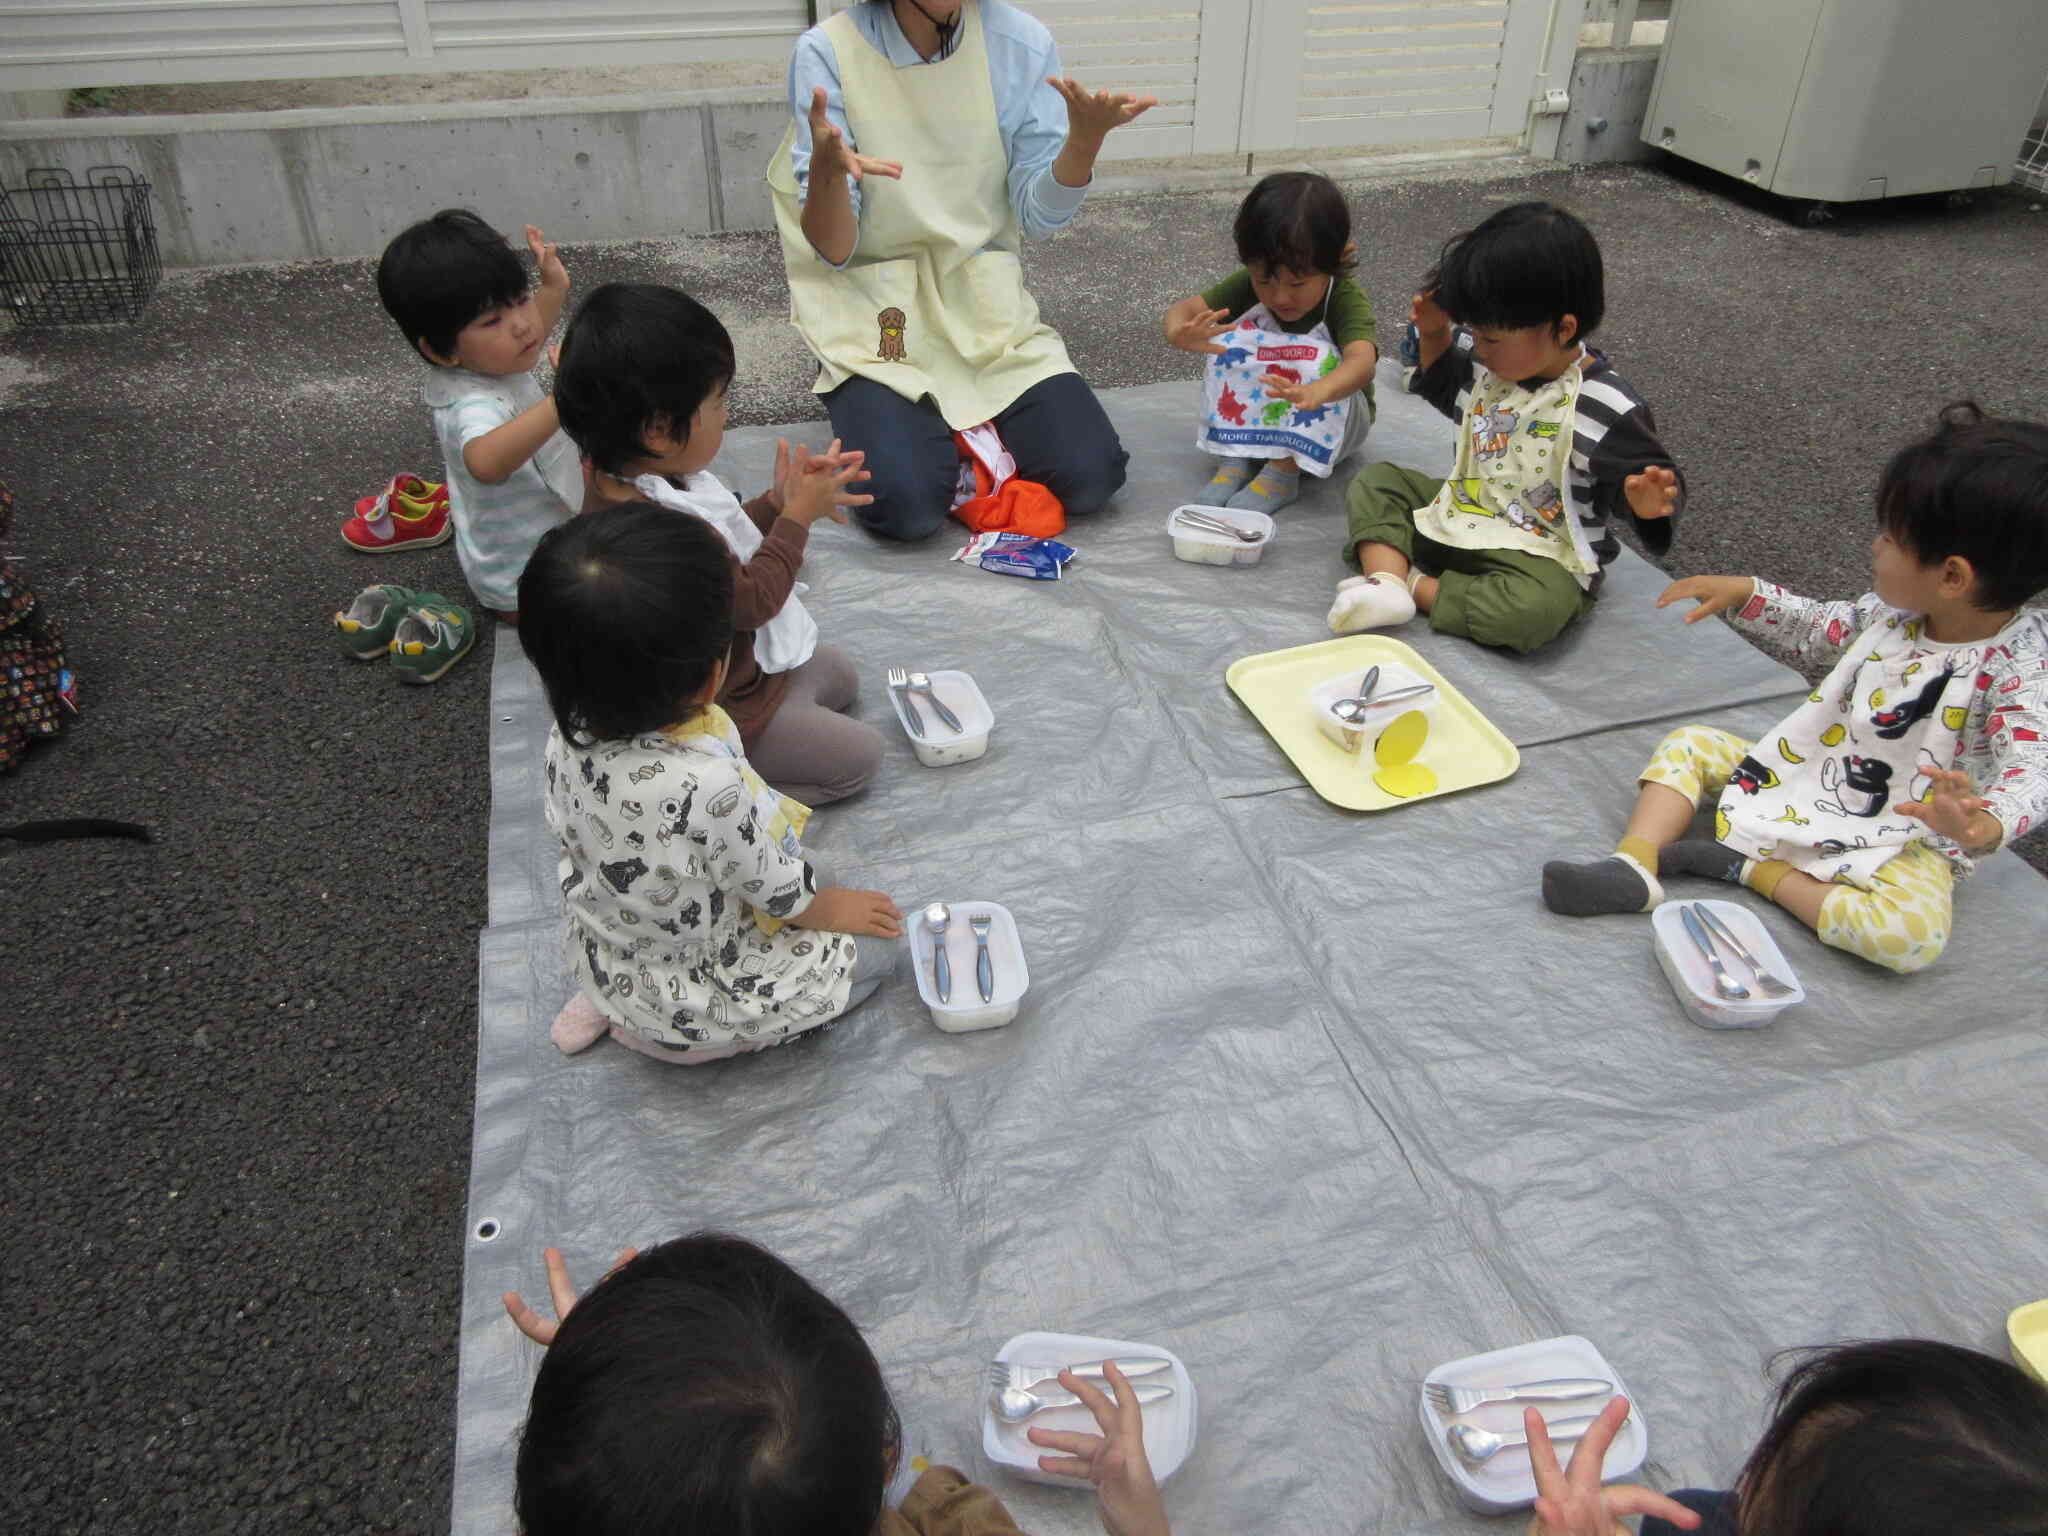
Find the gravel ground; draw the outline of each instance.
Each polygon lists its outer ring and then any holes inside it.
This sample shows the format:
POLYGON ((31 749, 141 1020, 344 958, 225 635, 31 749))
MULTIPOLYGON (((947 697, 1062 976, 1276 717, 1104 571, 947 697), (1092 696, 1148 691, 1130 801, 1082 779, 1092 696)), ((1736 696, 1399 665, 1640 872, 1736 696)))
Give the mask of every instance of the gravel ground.
MULTIPOLYGON (((103 814, 150 823, 155 845, 68 843, 0 853, 0 962, 15 1040, 0 1071, 10 1227, 1 1276, 16 1362, 0 1386, 12 1470, 0 1474, 0 1523, 13 1530, 437 1530, 447 1522, 475 1019, 475 936, 485 920, 487 668, 478 657, 424 690, 338 656, 325 615, 371 579, 462 591, 451 548, 372 563, 334 537, 349 502, 399 468, 435 468, 415 367, 378 309, 366 262, 175 273, 136 328, 0 334, 0 473, 19 494, 18 552, 67 630, 86 705, 80 724, 0 785, 0 820, 103 814)), ((1600 339, 1651 402, 1693 488, 1673 571, 1759 570, 1800 590, 1847 595, 1865 589, 1872 486, 1886 453, 1962 394, 2009 413, 2044 409, 2048 216, 2026 195, 2001 192, 1958 212, 1932 200, 1856 211, 1814 232, 1724 181, 1652 168, 1503 176, 1353 187, 1366 280, 1388 341, 1436 241, 1505 201, 1549 195, 1588 216, 1607 250, 1611 312, 1600 339)), ((1157 342, 1157 311, 1228 265, 1229 194, 1102 200, 1072 230, 1029 252, 1033 286, 1084 372, 1101 388, 1195 375, 1196 363, 1157 342)), ((770 235, 569 250, 577 288, 628 276, 686 285, 728 320, 741 347, 737 421, 816 420, 770 235)))

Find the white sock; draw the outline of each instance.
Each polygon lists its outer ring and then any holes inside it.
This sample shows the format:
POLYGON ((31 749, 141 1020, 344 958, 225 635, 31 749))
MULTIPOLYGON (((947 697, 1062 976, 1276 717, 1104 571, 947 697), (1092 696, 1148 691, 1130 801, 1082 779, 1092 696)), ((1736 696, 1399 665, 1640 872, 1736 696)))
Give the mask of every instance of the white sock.
POLYGON ((1328 618, 1329 629, 1338 634, 1350 634, 1372 629, 1398 626, 1415 617, 1417 608, 1414 598, 1400 579, 1385 572, 1369 576, 1352 577, 1340 582, 1328 618))

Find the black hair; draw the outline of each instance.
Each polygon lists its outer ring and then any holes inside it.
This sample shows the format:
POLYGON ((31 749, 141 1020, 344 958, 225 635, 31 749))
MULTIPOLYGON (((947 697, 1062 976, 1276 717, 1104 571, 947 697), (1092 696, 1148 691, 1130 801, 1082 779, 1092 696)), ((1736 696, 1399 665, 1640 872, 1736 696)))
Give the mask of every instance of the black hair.
POLYGON ((555 379, 555 400, 562 428, 600 472, 628 476, 634 464, 650 455, 646 434, 658 429, 679 444, 687 442, 693 416, 706 399, 729 384, 735 372, 735 355, 729 332, 706 307, 680 290, 656 284, 610 283, 593 290, 576 312, 564 340, 555 379))
POLYGON ((613 1272, 573 1307, 548 1349, 536 1379, 517 1457, 515 1508, 524 1536, 670 1536, 691 1531, 737 1536, 872 1536, 900 1444, 900 1424, 872 1351, 847 1314, 773 1253, 733 1235, 703 1231, 662 1244, 613 1272))
POLYGON ((1968 560, 1978 579, 1970 601, 1984 611, 1999 612, 2017 609, 2048 586, 2048 426, 2023 420, 1987 418, 1973 401, 1946 406, 1932 435, 1899 451, 1885 467, 1877 492, 1878 525, 1924 566, 1936 566, 1952 555, 1968 560))
POLYGON ((1599 246, 1585 224, 1568 211, 1538 200, 1502 208, 1477 226, 1448 239, 1424 284, 1447 315, 1468 327, 1499 329, 1549 328, 1554 333, 1566 314, 1576 317, 1575 342, 1590 338, 1604 316, 1604 270, 1599 246))
POLYGON ((505 238, 470 210, 448 208, 405 229, 386 246, 377 269, 377 288, 384 307, 416 350, 423 346, 440 357, 452 355, 459 332, 487 312, 522 301, 531 286, 524 263, 505 238))
POLYGON ((1806 1354, 1781 1383, 1774 1420, 1746 1463, 1738 1483, 1738 1529, 1746 1536, 2038 1536, 2048 1533, 2048 1391, 2012 1364, 1975 1351, 1934 1341, 1902 1339, 1844 1343, 1806 1354))
POLYGON ((1266 175, 1248 194, 1237 213, 1233 230, 1239 261, 1247 267, 1259 265, 1271 272, 1284 268, 1302 277, 1314 274, 1336 275, 1352 267, 1350 213, 1342 192, 1330 178, 1315 172, 1289 171, 1266 175))
POLYGON ((578 746, 654 733, 687 717, 686 702, 701 690, 730 647, 733 631, 733 582, 729 549, 720 534, 699 518, 642 503, 625 503, 586 513, 548 530, 529 559, 519 582, 519 638, 542 679, 555 720, 565 738, 578 746))

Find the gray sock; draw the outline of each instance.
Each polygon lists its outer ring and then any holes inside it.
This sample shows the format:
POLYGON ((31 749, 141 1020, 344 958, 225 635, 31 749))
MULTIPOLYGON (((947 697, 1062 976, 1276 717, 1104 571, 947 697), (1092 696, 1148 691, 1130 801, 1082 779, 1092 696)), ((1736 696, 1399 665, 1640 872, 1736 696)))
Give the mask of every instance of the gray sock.
POLYGON ((1662 887, 1633 858, 1618 853, 1596 861, 1580 863, 1553 861, 1542 866, 1542 895, 1545 905, 1554 912, 1572 916, 1606 915, 1646 911, 1662 901, 1662 887))
POLYGON ((1710 838, 1690 838, 1664 845, 1659 851, 1658 870, 1659 875, 1687 874, 1739 884, 1746 859, 1745 855, 1710 838))

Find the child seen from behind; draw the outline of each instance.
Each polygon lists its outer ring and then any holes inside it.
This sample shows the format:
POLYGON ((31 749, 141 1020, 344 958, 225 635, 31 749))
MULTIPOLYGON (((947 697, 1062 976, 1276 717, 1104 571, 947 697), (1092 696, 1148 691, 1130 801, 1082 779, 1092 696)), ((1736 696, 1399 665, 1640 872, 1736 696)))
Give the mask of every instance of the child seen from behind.
POLYGON ((1340 582, 1327 622, 1339 634, 1397 626, 1424 612, 1433 629, 1526 654, 1541 648, 1592 607, 1602 569, 1620 550, 1608 524, 1621 511, 1653 555, 1668 551, 1684 490, 1674 462, 1658 440, 1648 407, 1599 353, 1584 346, 1604 314, 1604 276, 1599 245, 1578 218, 1545 202, 1507 207, 1449 242, 1410 310, 1422 344, 1415 391, 1460 424, 1456 462, 1448 480, 1382 461, 1365 468, 1348 488, 1349 527, 1343 555, 1363 573, 1340 582))
POLYGON ((871 499, 848 488, 866 477, 861 455, 832 449, 820 458, 780 443, 773 486, 744 506, 708 468, 721 450, 735 360, 730 334, 708 309, 679 290, 653 284, 607 284, 593 291, 579 308, 563 342, 555 389, 564 427, 592 465, 594 503, 647 502, 700 518, 721 531, 732 571, 734 641, 717 702, 730 717, 757 772, 783 792, 816 807, 865 788, 879 766, 884 743, 878 730, 846 713, 856 701, 859 677, 845 653, 818 643, 818 628, 798 598, 812 525, 871 499))
POLYGON ((1871 592, 1852 602, 1808 600, 1749 576, 1694 576, 1668 586, 1657 605, 1694 600, 1687 623, 1725 612, 1738 629, 1835 666, 1798 707, 1754 744, 1709 726, 1687 725, 1667 736, 1642 774, 1637 802, 1616 854, 1590 863, 1554 862, 1543 867, 1543 900, 1556 912, 1577 916, 1645 911, 1663 900, 1662 878, 1684 873, 1739 883, 1798 916, 1826 943, 1898 972, 1918 971, 1939 957, 1952 930, 1953 882, 2048 815, 2048 615, 2022 606, 2048 587, 2048 425, 1987 418, 1968 404, 1949 407, 1936 433, 1895 455, 1878 484, 1871 592), (1713 837, 1688 837, 1695 810, 1707 795, 1717 796, 1713 837))
MULTIPOLYGON (((902 1466, 902 1428, 874 1354, 848 1315, 777 1256, 738 1237, 702 1231, 640 1254, 628 1250, 615 1269, 578 1301, 559 1251, 546 1250, 555 1321, 541 1318, 514 1292, 503 1299, 517 1327, 546 1348, 517 1453, 515 1503, 523 1536, 675 1536, 686 1531, 761 1536, 1015 1536, 1020 1530, 996 1495, 945 1466, 902 1466), (893 1485, 908 1488, 897 1508, 887 1503, 893 1485)), ((1064 1453, 1040 1459, 1042 1468, 1095 1484, 1103 1526, 1110 1536, 1169 1536, 1166 1516, 1144 1450, 1142 1411, 1128 1382, 1109 1365, 1115 1402, 1085 1380, 1062 1376, 1104 1430, 1100 1436, 1033 1429, 1030 1438, 1064 1453)))
MULTIPOLYGON (((1232 349, 1218 339, 1241 327, 1304 337, 1334 348, 1324 373, 1305 379, 1301 368, 1259 376, 1257 395, 1240 400, 1226 386, 1219 409, 1225 421, 1243 425, 1245 411, 1270 404, 1292 408, 1279 414, 1284 422, 1313 419, 1334 403, 1350 401, 1344 434, 1330 462, 1335 465, 1363 443, 1374 410, 1373 377, 1378 358, 1374 312, 1368 296, 1349 272, 1354 260, 1350 215, 1341 190, 1325 175, 1284 171, 1264 177, 1242 203, 1233 227, 1240 268, 1205 290, 1176 302, 1162 319, 1167 342, 1200 356, 1230 357, 1232 349)), ((1206 503, 1270 513, 1299 498, 1301 470, 1294 458, 1224 457, 1199 497, 1206 503)))
POLYGON ((1608 1446, 1628 1411, 1625 1398, 1610 1401, 1561 1470, 1539 1411, 1524 1410, 1538 1495, 1527 1536, 1615 1536, 1625 1516, 1642 1515, 1641 1536, 1687 1531, 1713 1536, 2048 1536, 2048 1390, 2007 1361, 1949 1344, 1915 1338, 1848 1343, 1812 1352, 1789 1373, 1778 1391, 1776 1413, 1730 1491, 1682 1490, 1668 1497, 1636 1485, 1601 1486, 1601 1469, 1608 1446))
POLYGON ((445 210, 403 231, 385 249, 376 274, 380 299, 412 347, 432 366, 423 391, 442 450, 459 562, 478 603, 502 621, 517 621, 517 586, 527 558, 544 533, 583 508, 584 475, 573 446, 561 431, 553 399, 543 393, 533 371, 566 300, 570 281, 557 252, 532 225, 524 231, 538 268, 538 287, 531 286, 523 264, 503 237, 467 210, 445 210))
MULTIPOLYGON (((567 918, 566 951, 576 994, 555 1022, 552 1037, 565 1052, 582 1049, 603 1034, 658 1059, 694 1064, 781 1044, 831 1021, 866 999, 893 967, 901 926, 899 909, 882 893, 833 887, 804 858, 799 838, 810 809, 770 788, 751 767, 731 718, 716 703, 733 640, 731 562, 720 536, 702 521, 639 503, 596 510, 544 535, 521 580, 521 643, 541 676, 555 720, 545 751, 545 818, 562 845, 559 868, 567 918)), ((797 496, 830 496, 827 467, 794 484, 797 496)))

